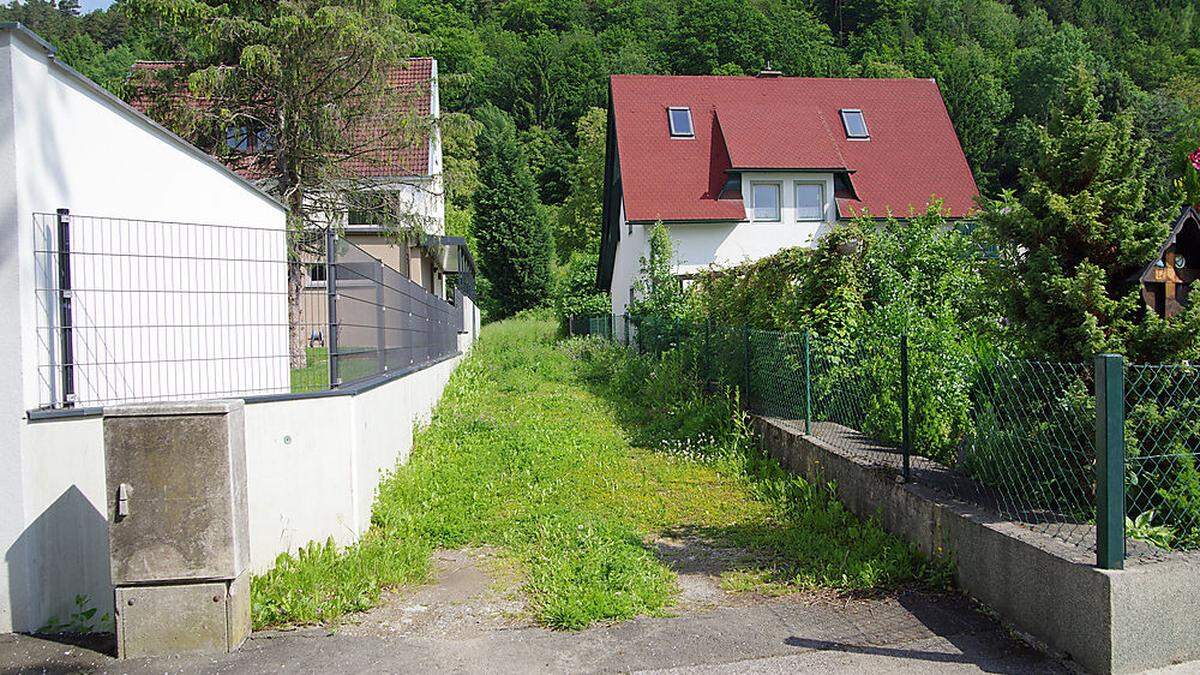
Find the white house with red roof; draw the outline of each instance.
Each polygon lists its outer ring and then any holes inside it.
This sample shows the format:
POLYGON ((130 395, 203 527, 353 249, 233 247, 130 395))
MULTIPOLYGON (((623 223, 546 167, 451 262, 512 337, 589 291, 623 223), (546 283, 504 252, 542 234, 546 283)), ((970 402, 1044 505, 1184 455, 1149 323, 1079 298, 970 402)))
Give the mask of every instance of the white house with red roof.
MULTIPOLYGON (((351 130, 357 145, 371 149, 373 139, 391 132, 382 129, 383 115, 406 118, 411 130, 402 146, 370 150, 344 161, 345 174, 353 177, 352 190, 360 195, 378 195, 379 199, 362 200, 395 209, 393 217, 381 219, 378 205, 367 209, 344 203, 338 224, 347 239, 433 293, 446 296, 446 274, 459 272, 460 249, 465 249, 464 239, 445 236, 445 207, 442 150, 438 121, 440 114, 437 59, 427 57, 414 57, 388 72, 388 83, 395 90, 396 109, 381 112, 381 118, 360 120, 351 130), (393 232, 396 222, 426 234, 405 244, 398 244, 393 232)), ((225 152, 217 153, 230 169, 247 178, 263 184, 267 173, 262 166, 270 164, 270 139, 260 130, 233 127, 225 131, 225 152)), ((138 62, 132 67, 137 86, 131 104, 144 113, 153 116, 155 101, 163 97, 170 78, 157 78, 156 73, 178 68, 177 62, 138 62)), ((313 266, 312 287, 322 287, 324 267, 313 266)), ((194 101, 195 107, 204 105, 203 101, 194 101)))
POLYGON ((765 73, 755 77, 619 75, 611 77, 603 221, 598 286, 611 292, 613 313, 623 313, 631 300, 642 257, 648 256, 647 231, 659 221, 667 227, 674 244, 676 274, 684 279, 710 267, 727 267, 762 258, 789 247, 810 246, 836 224, 860 216, 904 216, 938 198, 950 219, 971 215, 978 191, 936 83, 928 79, 865 79, 791 78, 765 73))

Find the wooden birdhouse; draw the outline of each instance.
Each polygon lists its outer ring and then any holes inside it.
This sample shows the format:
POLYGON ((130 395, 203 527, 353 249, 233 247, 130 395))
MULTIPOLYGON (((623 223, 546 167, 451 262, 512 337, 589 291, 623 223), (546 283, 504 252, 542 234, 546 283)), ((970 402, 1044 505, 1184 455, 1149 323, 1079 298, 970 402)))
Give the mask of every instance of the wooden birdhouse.
POLYGON ((1195 207, 1187 207, 1173 227, 1168 238, 1160 248, 1158 257, 1144 268, 1141 274, 1142 295, 1148 309, 1164 317, 1171 317, 1183 311, 1188 305, 1189 296, 1194 282, 1200 277, 1200 214, 1195 207))

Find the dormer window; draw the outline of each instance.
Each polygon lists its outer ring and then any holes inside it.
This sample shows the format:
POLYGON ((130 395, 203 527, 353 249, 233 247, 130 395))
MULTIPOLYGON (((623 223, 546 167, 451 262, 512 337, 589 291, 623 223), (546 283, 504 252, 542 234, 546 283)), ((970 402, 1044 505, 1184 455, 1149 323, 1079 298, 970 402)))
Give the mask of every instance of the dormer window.
POLYGON ((672 137, 689 138, 694 137, 694 130, 690 108, 684 107, 668 107, 669 130, 672 137))
POLYGON ((847 138, 852 139, 869 139, 870 137, 865 117, 862 111, 858 109, 842 109, 840 112, 847 138))

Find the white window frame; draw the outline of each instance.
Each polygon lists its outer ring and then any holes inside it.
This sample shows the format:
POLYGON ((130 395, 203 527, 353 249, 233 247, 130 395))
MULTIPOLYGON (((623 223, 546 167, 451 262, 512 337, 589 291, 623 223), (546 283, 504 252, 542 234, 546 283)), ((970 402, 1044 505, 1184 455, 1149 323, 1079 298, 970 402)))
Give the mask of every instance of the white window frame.
POLYGON ((813 181, 797 180, 794 184, 793 197, 794 201, 793 208, 796 222, 820 222, 826 219, 828 211, 828 202, 826 198, 826 185, 824 181, 813 181), (819 217, 802 217, 800 213, 800 205, 799 192, 802 187, 817 187, 819 191, 820 213, 819 217))
POLYGON ((669 133, 671 138, 691 139, 695 137, 695 122, 690 107, 684 106, 670 106, 667 108, 669 133), (690 129, 687 133, 680 132, 675 127, 675 122, 673 113, 679 111, 686 112, 690 129))
POLYGON ((839 111, 845 133, 848 140, 855 140, 859 141, 870 140, 870 132, 868 124, 865 118, 865 114, 861 109, 849 108, 844 108, 839 111), (847 114, 856 114, 861 117, 864 135, 855 135, 851 133, 847 119, 847 114))
POLYGON ((750 198, 751 204, 750 208, 751 222, 760 223, 773 223, 782 221, 782 199, 783 195, 782 188, 782 181, 750 181, 750 198), (776 206, 776 213, 774 218, 759 218, 757 212, 756 188, 760 186, 774 187, 777 195, 776 206))

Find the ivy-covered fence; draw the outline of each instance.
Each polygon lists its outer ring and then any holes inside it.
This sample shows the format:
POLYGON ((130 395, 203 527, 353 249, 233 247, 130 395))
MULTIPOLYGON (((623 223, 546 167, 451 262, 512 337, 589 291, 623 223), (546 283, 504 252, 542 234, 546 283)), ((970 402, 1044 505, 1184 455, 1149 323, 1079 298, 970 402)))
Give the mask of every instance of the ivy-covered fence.
POLYGON ((986 350, 950 350, 898 334, 846 343, 809 332, 777 332, 702 323, 629 316, 604 316, 570 319, 571 334, 600 336, 649 354, 684 351, 708 384, 734 388, 750 412, 779 420, 860 461, 934 487, 1075 546, 1095 551, 1100 566, 1119 569, 1127 555, 1142 558, 1200 547, 1200 367, 1126 364, 1119 356, 1099 356, 1094 363, 1060 363, 1013 358, 986 350))

